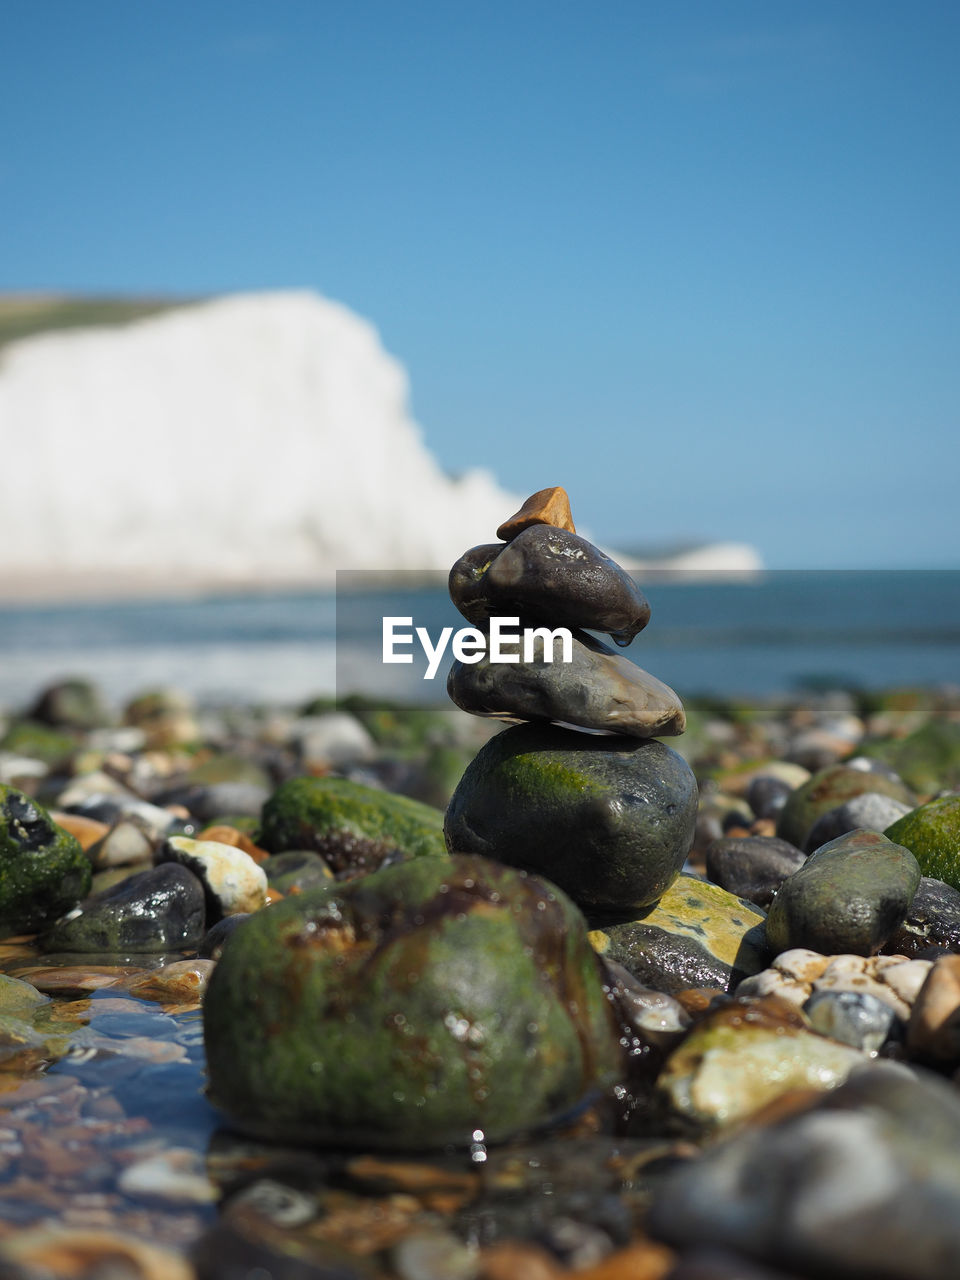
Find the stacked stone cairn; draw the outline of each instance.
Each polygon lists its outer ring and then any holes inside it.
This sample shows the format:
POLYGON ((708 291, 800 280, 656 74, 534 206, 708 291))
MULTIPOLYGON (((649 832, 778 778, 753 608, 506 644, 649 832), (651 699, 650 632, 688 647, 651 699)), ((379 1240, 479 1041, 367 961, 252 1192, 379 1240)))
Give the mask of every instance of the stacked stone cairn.
POLYGON ((470 764, 447 809, 444 835, 451 851, 477 853, 546 877, 566 891, 587 914, 634 913, 656 902, 674 882, 693 843, 698 797, 696 781, 685 761, 656 738, 684 732, 684 708, 673 690, 589 633, 604 632, 620 645, 629 644, 650 620, 650 606, 629 574, 575 531, 566 492, 558 487, 536 492, 497 532, 503 542, 469 549, 450 571, 450 597, 467 620, 488 633, 491 617, 511 618, 534 636, 529 658, 520 650, 517 662, 492 661, 489 643, 479 662, 455 661, 447 685, 452 701, 468 712, 524 722, 494 737, 470 764), (564 661, 560 641, 550 638, 559 626, 572 631, 572 660, 564 661))

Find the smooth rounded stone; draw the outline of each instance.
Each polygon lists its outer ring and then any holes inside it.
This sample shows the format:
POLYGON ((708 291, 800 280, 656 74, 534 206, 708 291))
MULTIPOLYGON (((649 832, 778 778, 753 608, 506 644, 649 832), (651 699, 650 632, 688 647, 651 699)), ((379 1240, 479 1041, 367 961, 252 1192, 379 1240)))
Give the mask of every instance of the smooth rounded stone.
POLYGON ((205 934, 199 946, 199 957, 206 959, 219 960, 223 947, 239 925, 250 917, 243 914, 234 914, 217 921, 205 934))
POLYGON ((178 819, 170 811, 160 806, 141 800, 122 789, 114 791, 103 791, 100 780, 112 781, 108 775, 88 775, 92 780, 94 789, 89 790, 79 784, 84 780, 78 779, 61 793, 57 805, 78 815, 103 822, 110 826, 121 820, 128 819, 136 822, 151 841, 157 841, 170 831, 178 819))
POLYGON ((154 843, 136 820, 121 818, 109 829, 105 835, 88 850, 88 855, 94 867, 98 869, 131 865, 152 858, 154 843))
POLYGON ((479 1261, 475 1251, 471 1251, 452 1231, 438 1226, 428 1230, 415 1230, 401 1240, 391 1251, 391 1263, 398 1280, 475 1280, 479 1273, 479 1261))
POLYGON ((716 1128, 744 1119, 784 1094, 796 1090, 825 1090, 839 1085, 864 1058, 857 1050, 809 1032, 800 1015, 775 1002, 737 1002, 706 1013, 669 1057, 657 1080, 657 1088, 678 1115, 702 1128, 716 1128))
POLYGON ((224 781, 218 782, 189 784, 160 792, 156 798, 162 805, 177 804, 187 809, 192 816, 201 823, 209 823, 227 814, 248 817, 259 817, 264 804, 270 796, 270 787, 261 784, 244 781, 224 781))
POLYGON ((960 1102, 954 1089, 930 1074, 917 1075, 884 1062, 862 1066, 844 1083, 807 1109, 766 1127, 746 1127, 667 1176, 653 1202, 647 1226, 654 1236, 684 1249, 706 1246, 737 1250, 765 1264, 795 1269, 804 1277, 836 1277, 841 1280, 954 1280, 960 1247, 960 1102))
POLYGON ((110 831, 110 825, 83 816, 59 810, 49 810, 50 816, 53 822, 78 840, 82 849, 86 852, 95 847, 110 831))
POLYGON ((163 952, 198 946, 205 933, 205 906, 203 885, 192 872, 175 863, 165 863, 146 871, 132 875, 98 896, 87 899, 61 920, 40 939, 44 952, 118 953, 163 952))
POLYGON ((491 662, 488 648, 477 663, 452 662, 446 689, 453 702, 464 711, 479 715, 513 719, 558 721, 588 729, 646 738, 658 735, 673 736, 685 731, 685 714, 679 698, 672 689, 608 646, 580 631, 572 639, 572 661, 563 661, 560 643, 553 645, 553 659, 545 660, 546 644, 543 635, 535 636, 532 660, 513 663, 491 662))
POLYGON ((375 870, 388 860, 445 854, 442 811, 403 796, 391 794, 346 779, 305 777, 288 780, 277 789, 263 807, 259 844, 270 853, 308 850, 320 853, 336 875, 360 874, 375 870))
POLYGON ((747 791, 747 801, 755 817, 776 819, 794 788, 794 784, 768 774, 762 774, 752 778, 747 791))
POLYGON ((51 684, 42 691, 28 714, 31 719, 59 728, 73 729, 83 732, 111 724, 112 716, 101 690, 93 683, 84 679, 73 678, 51 684))
POLYGON ((384 869, 364 878, 296 895, 250 917, 223 950, 203 1004, 211 1098, 243 1129, 275 1139, 402 1150, 496 1141, 558 1117, 616 1078, 620 1070, 619 1032, 581 916, 566 896, 547 883, 482 858, 456 857, 449 860, 421 858, 384 869))
POLYGON ((883 1000, 868 992, 823 989, 812 993, 802 1007, 814 1031, 869 1054, 877 1053, 894 1028, 897 1020, 893 1008, 883 1000))
POLYGON ((828 954, 847 952, 865 956, 876 952, 888 940, 903 921, 920 881, 920 868, 910 851, 874 831, 854 831, 817 849, 794 875, 784 881, 771 903, 767 918, 767 942, 775 953, 800 946, 828 954))
POLYGON ((911 850, 920 865, 923 874, 940 880, 960 891, 960 795, 952 794, 931 801, 914 809, 889 826, 885 831, 888 837, 911 850))
POLYGON ((622 965, 640 982, 668 995, 692 987, 719 987, 727 991, 746 976, 763 969, 766 958, 763 912, 716 885, 682 873, 651 911, 639 919, 606 924, 590 931, 590 942, 604 959, 622 965))
POLYGON ((20 791, 10 786, 0 784, 0 937, 36 931, 71 908, 89 891, 91 879, 90 864, 78 841, 54 823, 47 810, 20 791))
POLYGON ((49 1003, 49 998, 40 992, 31 984, 10 975, 0 973, 0 1014, 30 1017, 37 1007, 49 1003))
POLYGON ((604 959, 605 986, 616 1005, 624 1024, 640 1036, 642 1041, 661 1047, 669 1047, 687 1030, 691 1021, 690 1016, 680 1003, 668 994, 643 985, 622 965, 615 961, 604 959))
POLYGON ((705 851, 707 877, 728 891, 765 909, 784 880, 800 869, 806 860, 806 855, 791 844, 776 837, 723 837, 712 842, 705 851))
POLYGON ((0 749, 0 784, 13 785, 33 779, 43 779, 50 773, 50 766, 42 761, 5 751, 0 749))
POLYGON ((934 962, 915 1000, 907 1032, 907 1046, 913 1054, 939 1062, 960 1063, 960 955, 951 954, 941 957, 934 962))
POLYGON ((166 963, 146 976, 127 985, 127 993, 140 999, 167 1004, 199 1004, 204 994, 214 967, 214 961, 210 958, 199 958, 166 963))
POLYGON ((888 796, 875 792, 865 792, 820 816, 812 826, 806 840, 805 849, 808 853, 854 830, 861 829, 883 832, 900 817, 911 811, 911 806, 888 796))
POLYGON ((117 1180, 117 1188, 121 1193, 139 1200, 159 1201, 173 1205, 211 1204, 219 1198, 219 1192, 206 1174, 202 1157, 198 1152, 184 1148, 169 1147, 123 1168, 117 1180))
POLYGON ((213 924, 219 917, 253 912, 265 906, 268 882, 264 869, 240 848, 211 841, 194 840, 188 837, 169 837, 158 851, 158 863, 178 863, 193 873, 203 885, 206 899, 207 921, 213 924))
POLYGON ((509 541, 526 528, 535 524, 545 524, 566 530, 572 533, 576 532, 568 496, 564 488, 559 486, 554 486, 539 490, 526 499, 519 510, 500 525, 497 531, 497 537, 509 541))
POLYGON ((376 759, 378 753, 375 741, 366 727, 354 716, 346 712, 330 712, 317 716, 304 716, 291 726, 289 736, 297 747, 304 766, 318 768, 322 766, 339 768, 344 765, 376 759))
POLYGON ((886 945, 884 950, 913 957, 923 956, 929 948, 939 948, 960 954, 960 892, 940 880, 923 876, 903 922, 886 945))
POLYGON ((471 549, 451 570, 449 585, 451 598, 461 613, 473 623, 482 624, 492 616, 512 616, 550 623, 551 627, 583 628, 609 633, 618 643, 627 644, 647 625, 651 607, 630 575, 601 551, 581 537, 563 529, 540 524, 526 528, 498 551, 492 546, 471 549))
POLYGON ((588 735, 550 725, 527 724, 510 728, 492 738, 469 764, 448 806, 444 828, 448 848, 453 852, 476 853, 549 877, 586 910, 631 910, 657 901, 676 878, 692 845, 697 809, 697 784, 685 760, 659 741, 588 735))
POLYGON ((855 796, 868 792, 888 795, 906 804, 914 803, 911 794, 901 782, 838 763, 815 773, 791 794, 780 813, 776 835, 802 849, 806 848, 807 837, 813 825, 821 815, 845 803, 855 796))
POLYGON ((126 705, 123 714, 124 723, 142 729, 145 733, 148 747, 162 749, 199 741, 200 735, 193 699, 183 691, 174 689, 156 689, 137 696, 126 705))
POLYGON ((322 857, 313 851, 300 851, 292 850, 285 853, 272 855, 261 864, 270 886, 285 895, 291 892, 298 892, 325 885, 334 879, 333 873, 322 857))
POLYGON ((912 1005, 930 970, 931 961, 909 959, 904 956, 886 955, 866 957, 848 954, 829 956, 799 948, 780 953, 768 969, 745 979, 735 990, 737 998, 757 998, 769 995, 800 1008, 816 993, 824 991, 869 994, 886 1003, 903 1023, 909 1019, 912 1005))

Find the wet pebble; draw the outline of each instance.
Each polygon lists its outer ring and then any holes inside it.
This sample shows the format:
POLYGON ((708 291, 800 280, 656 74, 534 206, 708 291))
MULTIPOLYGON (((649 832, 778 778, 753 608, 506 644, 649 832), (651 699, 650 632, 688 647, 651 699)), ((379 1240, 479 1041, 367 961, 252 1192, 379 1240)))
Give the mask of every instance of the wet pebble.
POLYGON ((806 855, 788 842, 774 837, 723 837, 714 841, 707 847, 705 855, 707 877, 733 894, 766 909, 784 880, 800 869, 806 860, 806 855))
POLYGON ((169 837, 158 851, 158 864, 163 865, 169 863, 180 865, 192 872, 202 884, 206 900, 206 919, 211 924, 221 917, 236 914, 250 914, 266 904, 267 878, 262 867, 240 848, 212 841, 195 840, 188 837, 169 837))
POLYGON ((869 992, 822 989, 813 992, 802 1007, 813 1029, 833 1039, 869 1054, 877 1054, 897 1023, 896 1014, 890 1004, 869 992))
POLYGON ((808 834, 804 850, 809 853, 829 842, 857 829, 864 829, 883 832, 899 818, 911 810, 911 806, 891 796, 873 792, 864 792, 839 806, 824 813, 815 821, 808 834))

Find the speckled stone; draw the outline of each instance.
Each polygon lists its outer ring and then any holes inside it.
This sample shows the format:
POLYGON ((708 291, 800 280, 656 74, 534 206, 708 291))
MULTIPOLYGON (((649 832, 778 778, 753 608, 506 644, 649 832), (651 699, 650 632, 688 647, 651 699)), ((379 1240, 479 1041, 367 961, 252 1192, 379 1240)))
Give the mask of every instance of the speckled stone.
POLYGON ((800 1008, 815 993, 822 991, 847 992, 870 994, 886 1003, 903 1023, 907 1021, 913 1003, 932 966, 930 961, 891 955, 866 957, 849 954, 828 956, 804 949, 794 949, 779 954, 770 967, 741 981, 735 992, 738 998, 757 998, 769 995, 800 1008))
POLYGON ((604 924, 593 929, 589 936, 594 947, 605 959, 623 965, 638 981, 661 992, 674 993, 692 987, 718 987, 727 990, 752 973, 762 970, 766 957, 763 913, 751 904, 710 883, 682 873, 653 909, 639 919, 604 924))
POLYGON ((878 1052, 897 1022, 896 1015, 890 1004, 869 992, 823 989, 814 992, 802 1006, 813 1030, 870 1055, 878 1052))
POLYGON ((920 880, 920 869, 912 853, 876 832, 855 831, 818 849, 793 876, 785 880, 772 902, 767 917, 767 940, 774 953, 802 946, 828 954, 847 952, 866 956, 880 949, 903 921, 920 880))

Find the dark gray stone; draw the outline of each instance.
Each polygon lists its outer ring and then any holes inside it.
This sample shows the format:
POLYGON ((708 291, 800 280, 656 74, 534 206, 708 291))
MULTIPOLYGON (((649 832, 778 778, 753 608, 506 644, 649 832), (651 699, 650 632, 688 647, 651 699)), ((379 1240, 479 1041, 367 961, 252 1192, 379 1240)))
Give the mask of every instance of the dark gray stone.
POLYGON ((692 845, 698 797, 696 780, 685 760, 658 741, 592 736, 557 727, 528 724, 508 729, 487 742, 464 773, 447 810, 444 833, 449 851, 481 853, 518 868, 541 873, 567 891, 582 908, 625 911, 653 904, 676 878, 692 845))
POLYGON ((960 953, 960 892, 942 881, 924 876, 902 923, 882 949, 888 953, 919 957, 932 948, 939 948, 951 953, 960 953))
POLYGON ((577 632, 573 637, 571 662, 563 661, 561 643, 554 644, 552 661, 544 661, 545 643, 542 636, 536 636, 533 660, 514 663, 491 662, 488 649, 477 663, 454 661, 448 677, 447 692, 455 704, 467 712, 486 716, 537 721, 559 721, 585 728, 644 738, 682 733, 686 725, 683 708, 677 693, 620 654, 585 633, 577 632))
POLYGON ((87 899, 46 933, 40 941, 45 952, 119 953, 164 952, 196 947, 204 936, 205 926, 204 889, 196 876, 179 864, 165 863, 150 870, 132 875, 101 894, 87 899))
POLYGON ((766 909, 782 882, 796 872, 806 862, 806 855, 788 842, 774 837, 751 836, 747 837, 724 837, 713 841, 705 851, 707 877, 734 894, 766 909))
POLYGON ((752 780, 747 790, 747 799, 752 811, 757 818, 775 819, 786 802, 793 789, 790 784, 782 779, 768 775, 759 775, 752 780))
POLYGON ((199 947, 199 954, 200 958, 218 959, 226 942, 240 924, 249 918, 249 913, 240 913, 220 919, 206 932, 199 947))
POLYGON ((771 903, 767 918, 767 940, 774 954, 799 946, 829 955, 843 953, 872 955, 890 938, 905 917, 920 880, 920 868, 912 853, 877 832, 853 831, 811 853, 802 868, 783 883, 771 903))
POLYGON ((490 616, 513 616, 557 626, 595 630, 608 633, 620 643, 629 643, 648 623, 651 607, 630 575, 596 547, 574 533, 549 525, 530 525, 497 552, 494 545, 471 549, 455 565, 448 580, 453 603, 471 622, 483 624, 490 616))
POLYGON ((912 806, 878 792, 866 792, 821 815, 812 826, 806 839, 805 850, 809 853, 853 830, 862 829, 882 832, 906 813, 910 812, 912 806))
POLYGON ((849 1079, 808 1109, 773 1125, 746 1128, 678 1169, 660 1186, 646 1224, 652 1235, 686 1251, 698 1246, 734 1250, 766 1266, 791 1268, 804 1277, 843 1280, 955 1280, 960 1246, 960 1102, 955 1089, 935 1076, 878 1063, 856 1070, 849 1079))

